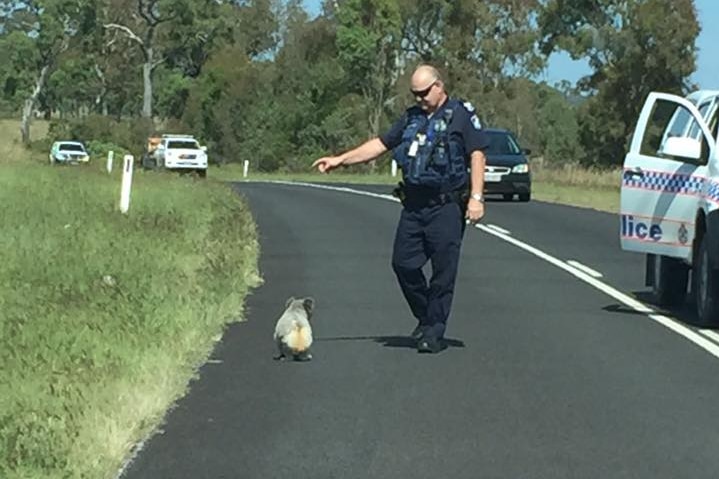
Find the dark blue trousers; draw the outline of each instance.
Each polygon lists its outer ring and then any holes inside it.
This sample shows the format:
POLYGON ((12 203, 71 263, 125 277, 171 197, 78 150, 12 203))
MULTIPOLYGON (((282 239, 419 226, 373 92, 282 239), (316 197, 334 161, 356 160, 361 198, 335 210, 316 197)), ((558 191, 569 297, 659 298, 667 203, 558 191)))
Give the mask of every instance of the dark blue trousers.
POLYGON ((392 266, 404 295, 414 316, 425 329, 425 333, 441 339, 444 335, 453 297, 462 240, 465 227, 464 211, 457 202, 451 202, 441 205, 403 208, 396 233, 393 251, 392 266), (429 261, 431 265, 432 274, 428 282, 422 268, 429 261))

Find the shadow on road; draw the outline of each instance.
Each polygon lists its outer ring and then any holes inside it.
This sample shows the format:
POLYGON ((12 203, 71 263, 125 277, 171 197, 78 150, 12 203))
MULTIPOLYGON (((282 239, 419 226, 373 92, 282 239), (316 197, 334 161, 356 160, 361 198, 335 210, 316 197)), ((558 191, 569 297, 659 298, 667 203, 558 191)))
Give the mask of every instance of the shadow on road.
MULTIPOLYGON (((401 348, 416 349, 417 341, 407 336, 340 336, 338 337, 324 337, 319 338, 315 337, 313 341, 372 341, 382 345, 385 347, 396 348, 401 348)), ((463 341, 455 339, 445 338, 445 341, 448 347, 464 348, 465 344, 463 341)))
MULTIPOLYGON (((719 325, 706 325, 701 323, 696 314, 694 307, 692 306, 693 298, 689 295, 686 302, 680 305, 672 307, 663 307, 656 302, 651 292, 643 291, 633 291, 632 296, 639 301, 641 301, 655 310, 657 314, 666 315, 679 321, 689 326, 705 329, 719 329, 719 325)), ((609 312, 632 315, 637 315, 642 316, 646 314, 637 311, 625 305, 616 303, 605 306, 602 309, 609 312)))

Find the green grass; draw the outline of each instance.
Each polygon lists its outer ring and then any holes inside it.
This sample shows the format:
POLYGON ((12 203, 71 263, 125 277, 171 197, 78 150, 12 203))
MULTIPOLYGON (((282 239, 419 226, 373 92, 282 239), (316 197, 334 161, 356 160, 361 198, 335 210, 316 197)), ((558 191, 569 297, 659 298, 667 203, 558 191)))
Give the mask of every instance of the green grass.
MULTIPOLYGON (((588 208, 615 213, 619 211, 619 196, 620 170, 597 171, 571 165, 561 168, 552 168, 533 166, 532 198, 536 200, 588 208)), ((352 168, 336 170, 328 174, 321 174, 308 169, 306 173, 258 173, 250 171, 247 180, 281 180, 311 182, 329 182, 363 184, 396 184, 399 178, 392 178, 389 173, 352 173, 352 168)), ((211 177, 229 181, 238 181, 243 179, 243 171, 240 165, 231 164, 221 167, 212 167, 208 173, 211 177)))
POLYGON ((227 323, 240 319, 244 299, 250 288, 258 283, 257 264, 258 246, 254 224, 242 199, 220 183, 137 171, 129 215, 118 212, 120 175, 101 173, 101 166, 55 167, 40 163, 12 161, 0 164, 0 225, 0 263, 0 369, 0 478, 113 478, 132 446, 155 427, 174 400, 183 395, 199 364, 205 360, 227 323))

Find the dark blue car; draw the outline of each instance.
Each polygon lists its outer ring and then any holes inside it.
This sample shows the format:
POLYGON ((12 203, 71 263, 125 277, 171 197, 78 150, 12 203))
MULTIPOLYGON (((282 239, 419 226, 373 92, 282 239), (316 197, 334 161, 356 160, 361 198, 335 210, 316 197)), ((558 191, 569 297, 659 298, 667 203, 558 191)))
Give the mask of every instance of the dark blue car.
POLYGON ((521 148, 517 140, 511 132, 505 129, 485 128, 485 132, 489 136, 490 146, 485 152, 486 160, 484 192, 488 194, 501 194, 505 200, 512 200, 515 195, 523 202, 529 201, 531 197, 531 176, 526 155, 530 154, 530 150, 521 148))

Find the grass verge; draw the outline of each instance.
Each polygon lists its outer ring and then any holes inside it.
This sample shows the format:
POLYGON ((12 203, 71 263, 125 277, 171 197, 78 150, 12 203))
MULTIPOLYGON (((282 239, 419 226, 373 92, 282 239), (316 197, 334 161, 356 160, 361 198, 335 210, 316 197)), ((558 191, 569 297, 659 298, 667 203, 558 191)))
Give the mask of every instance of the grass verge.
POLYGON ((238 320, 247 291, 259 282, 257 267, 258 245, 253 221, 241 198, 219 183, 153 173, 136 172, 129 215, 117 212, 120 175, 102 173, 99 166, 53 167, 39 162, 0 162, 0 200, 6 207, 0 209, 0 263, 0 430, 0 477, 8 479, 31 478, 112 478, 133 445, 156 426, 172 403, 184 393, 199 364, 204 361, 228 322, 238 320))

